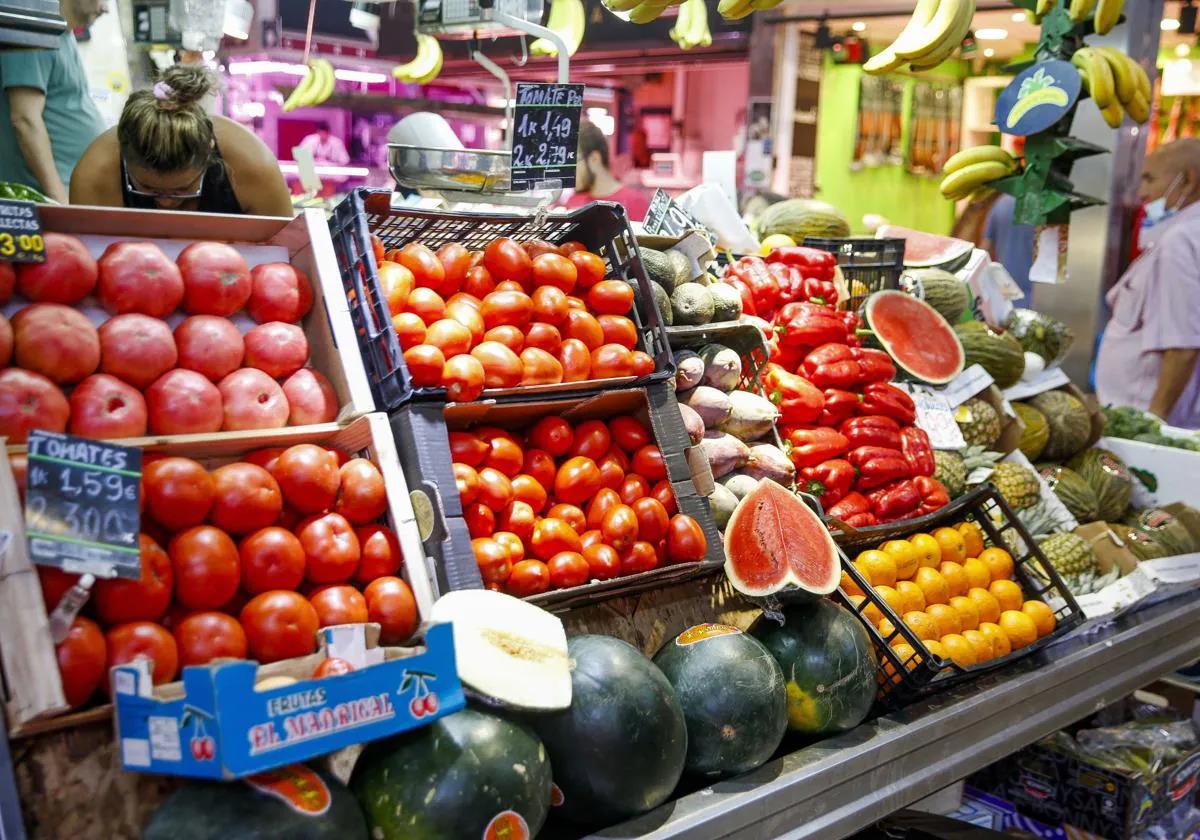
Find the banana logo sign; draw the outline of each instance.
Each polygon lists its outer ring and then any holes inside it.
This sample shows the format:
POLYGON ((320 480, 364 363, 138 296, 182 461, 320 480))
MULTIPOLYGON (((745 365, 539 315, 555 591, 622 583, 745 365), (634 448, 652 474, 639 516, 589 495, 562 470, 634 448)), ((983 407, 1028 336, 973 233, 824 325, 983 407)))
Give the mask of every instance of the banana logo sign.
POLYGON ((1029 135, 1046 129, 1062 118, 1075 103, 1080 93, 1081 81, 1079 72, 1070 63, 1056 60, 1036 64, 1019 74, 1001 94, 997 101, 996 122, 1002 132, 1017 135, 1029 135))

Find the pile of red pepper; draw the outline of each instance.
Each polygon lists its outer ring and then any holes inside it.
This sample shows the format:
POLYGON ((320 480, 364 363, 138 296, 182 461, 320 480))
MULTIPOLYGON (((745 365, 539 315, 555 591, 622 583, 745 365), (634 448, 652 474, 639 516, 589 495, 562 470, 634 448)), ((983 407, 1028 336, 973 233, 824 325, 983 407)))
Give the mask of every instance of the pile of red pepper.
POLYGON ((855 528, 930 514, 950 501, 944 486, 932 477, 935 467, 932 447, 926 432, 915 425, 916 410, 910 395, 891 384, 897 371, 887 353, 859 345, 859 319, 854 313, 838 311, 832 278, 835 256, 812 248, 779 248, 766 258, 744 257, 726 270, 726 279, 754 306, 745 310, 771 320, 775 331, 769 342, 770 358, 761 378, 767 394, 781 411, 780 431, 796 469, 798 489, 819 498, 826 513, 855 528), (780 273, 773 265, 801 273, 798 283, 769 283, 762 274, 777 281, 780 273), (796 296, 780 299, 783 288, 801 290, 796 296))

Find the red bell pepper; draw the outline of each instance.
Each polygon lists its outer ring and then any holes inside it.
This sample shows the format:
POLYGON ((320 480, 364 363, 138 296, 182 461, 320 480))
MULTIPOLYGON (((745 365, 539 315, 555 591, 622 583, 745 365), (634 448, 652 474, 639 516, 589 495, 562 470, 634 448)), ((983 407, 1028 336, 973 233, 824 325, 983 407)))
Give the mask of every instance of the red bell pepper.
POLYGON ((847 343, 851 346, 861 346, 861 341, 857 332, 862 326, 862 320, 854 311, 839 310, 838 315, 846 326, 847 332, 847 343))
MULTIPOLYGON (((841 342, 825 344, 816 348, 806 356, 802 366, 804 375, 821 388, 829 387, 851 389, 863 384, 889 380, 895 376, 895 368, 887 354, 881 351, 847 346, 844 338, 841 342)), ((879 412, 859 412, 864 413, 883 413, 879 412)))
POLYGON ((848 441, 844 435, 832 428, 811 428, 797 427, 786 430, 786 439, 790 446, 789 456, 797 469, 802 469, 839 456, 848 449, 848 441))
POLYGON ((880 415, 890 417, 903 425, 911 425, 915 422, 916 414, 915 404, 910 396, 902 390, 885 382, 877 382, 866 385, 863 389, 858 409, 859 415, 880 415))
POLYGON ((863 490, 874 487, 899 479, 906 479, 912 476, 908 463, 900 450, 875 446, 860 446, 849 451, 847 459, 860 471, 856 489, 863 490))
POLYGON ((850 463, 843 459, 830 459, 814 466, 800 469, 798 487, 800 491, 818 497, 823 508, 827 508, 841 500, 849 491, 856 477, 856 471, 850 463))
POLYGON ((813 303, 795 302, 784 305, 776 315, 775 323, 781 346, 806 347, 812 348, 832 343, 836 345, 844 343, 848 338, 844 323, 833 309, 813 303))
POLYGON ((822 426, 837 427, 846 419, 852 416, 857 412, 860 402, 859 396, 854 392, 832 388, 824 389, 824 408, 815 424, 822 426))
POLYGON ((855 528, 869 527, 877 524, 877 520, 866 497, 856 492, 852 492, 844 496, 841 500, 825 511, 826 515, 837 519, 849 526, 855 528))
POLYGON ((761 317, 771 318, 781 303, 780 292, 777 280, 767 270, 765 262, 757 256, 747 256, 741 258, 726 268, 724 278, 734 277, 742 281, 749 288, 757 314, 761 317))
POLYGON ((738 292, 741 299, 743 315, 757 316, 758 314, 751 291, 749 286, 738 277, 727 274, 722 282, 729 284, 738 292))
POLYGON ((921 504, 921 495, 910 480, 897 480, 879 487, 865 495, 872 510, 879 522, 887 522, 905 518, 913 514, 921 504))
POLYGON ((932 476, 935 471, 936 465, 930 438, 924 430, 914 425, 903 429, 899 433, 901 450, 909 464, 913 476, 932 476))
POLYGON ((779 263, 800 268, 805 276, 828 281, 832 280, 837 262, 834 254, 818 249, 801 246, 774 248, 766 258, 766 263, 779 263))
POLYGON ((901 434, 899 424, 893 419, 882 416, 873 415, 847 419, 839 427, 839 431, 847 437, 850 447, 873 446, 894 449, 901 449, 901 434))
POLYGON ((804 300, 803 295, 804 278, 799 269, 776 263, 766 265, 767 271, 775 280, 779 289, 779 300, 784 304, 795 301, 804 300))
POLYGON ((884 351, 866 348, 852 348, 862 370, 860 382, 868 383, 892 381, 896 375, 896 369, 890 357, 884 351))
POLYGON ((761 381, 766 391, 766 397, 780 409, 780 422, 787 424, 812 423, 819 417, 824 408, 824 397, 820 390, 805 379, 789 372, 779 365, 770 362, 765 366, 761 381))
POLYGON ((918 476, 910 482, 921 498, 920 505, 916 508, 914 516, 922 516, 932 513, 950 503, 948 492, 942 483, 936 479, 926 476, 918 476))

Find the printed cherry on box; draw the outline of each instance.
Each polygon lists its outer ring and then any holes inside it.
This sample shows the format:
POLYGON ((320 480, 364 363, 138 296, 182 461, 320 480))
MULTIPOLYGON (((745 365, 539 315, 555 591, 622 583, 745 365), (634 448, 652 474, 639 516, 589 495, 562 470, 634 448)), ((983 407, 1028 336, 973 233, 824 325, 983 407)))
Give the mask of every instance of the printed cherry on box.
POLYGON ((243 777, 419 727, 464 708, 465 701, 455 664, 452 629, 449 624, 434 624, 425 629, 423 650, 377 646, 378 625, 340 625, 321 629, 322 652, 265 666, 242 660, 184 668, 182 683, 152 689, 145 661, 113 668, 114 718, 122 765, 126 770, 215 779, 243 777), (344 658, 358 657, 366 665, 349 673, 313 679, 312 670, 326 659, 326 653, 344 658))

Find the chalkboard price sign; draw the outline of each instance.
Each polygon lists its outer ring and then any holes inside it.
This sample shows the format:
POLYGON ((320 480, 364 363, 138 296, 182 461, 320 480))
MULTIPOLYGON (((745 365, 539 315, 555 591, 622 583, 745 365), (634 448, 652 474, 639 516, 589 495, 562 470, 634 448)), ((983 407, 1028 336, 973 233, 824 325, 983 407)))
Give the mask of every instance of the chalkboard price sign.
POLYGON ((643 230, 649 235, 680 236, 692 230, 705 231, 704 225, 673 201, 665 191, 658 189, 653 196, 643 224, 643 230))
POLYGON ((58 567, 69 573, 87 573, 99 577, 139 578, 141 573, 139 553, 141 450, 57 433, 34 431, 29 435, 25 520, 31 559, 39 565, 58 567))
POLYGON ((42 224, 36 204, 30 201, 7 199, 0 199, 0 262, 25 263, 41 263, 46 261, 42 224))
POLYGON ((527 191, 553 180, 564 186, 574 185, 579 130, 584 88, 583 84, 518 83, 515 104, 511 156, 511 191, 527 191))

